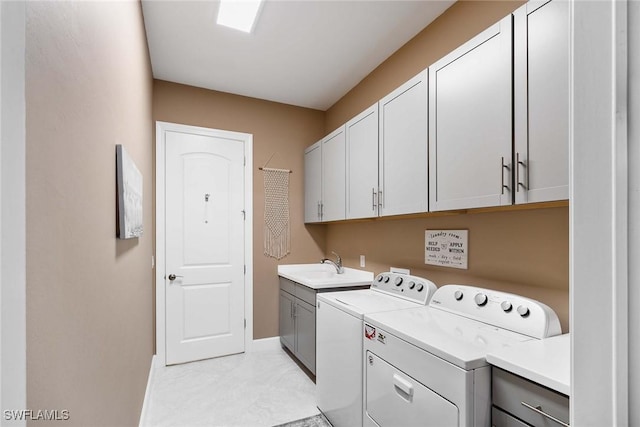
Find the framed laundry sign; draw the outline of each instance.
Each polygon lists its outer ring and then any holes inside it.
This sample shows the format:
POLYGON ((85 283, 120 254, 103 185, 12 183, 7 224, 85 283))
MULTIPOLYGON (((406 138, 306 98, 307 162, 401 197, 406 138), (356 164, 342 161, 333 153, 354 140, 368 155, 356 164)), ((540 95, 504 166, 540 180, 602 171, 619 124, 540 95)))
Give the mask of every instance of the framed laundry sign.
POLYGON ((441 266, 462 269, 468 269, 468 230, 425 230, 425 264, 441 266))

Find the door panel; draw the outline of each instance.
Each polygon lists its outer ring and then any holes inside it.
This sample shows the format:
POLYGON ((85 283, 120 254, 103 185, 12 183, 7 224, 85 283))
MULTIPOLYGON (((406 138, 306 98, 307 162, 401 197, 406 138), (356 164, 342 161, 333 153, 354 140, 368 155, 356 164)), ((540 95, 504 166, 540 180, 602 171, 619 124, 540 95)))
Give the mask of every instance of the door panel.
POLYGON ((376 103, 346 124, 347 166, 347 196, 346 215, 347 219, 377 217, 378 167, 378 104, 376 103))
POLYGON ((279 300, 279 331, 281 342, 284 346, 288 348, 291 352, 295 352, 295 329, 293 310, 294 299, 292 296, 281 290, 279 300))
POLYGON ((429 67, 430 89, 429 118, 430 143, 429 196, 431 211, 503 205, 511 205, 512 111, 512 17, 508 16, 429 67))
POLYGON ((379 197, 379 216, 425 212, 428 210, 428 164, 427 99, 428 89, 427 70, 419 74, 379 101, 379 139, 379 184, 381 193, 379 197))
POLYGON ((298 357, 311 372, 315 374, 316 354, 316 331, 315 306, 297 300, 295 301, 296 333, 296 354, 298 357))
POLYGON ((518 167, 516 178, 521 184, 516 188, 516 203, 536 202, 568 199, 569 167, 569 154, 570 96, 569 92, 570 64, 570 3, 560 0, 555 0, 544 4, 529 3, 514 12, 515 22, 514 76, 515 90, 515 146, 517 159, 522 162, 518 167))
POLYGON ((371 352, 366 352, 366 395, 365 410, 367 415, 381 427, 401 426, 408 427, 415 426, 428 427, 459 426, 458 408, 452 403, 388 363, 371 352))
POLYGON ((223 335, 230 333, 230 321, 227 308, 231 301, 231 283, 222 283, 220 284, 209 284, 186 286, 183 287, 184 306, 190 309, 184 313, 184 330, 183 341, 223 335))
POLYGON ((236 353, 244 351, 244 141, 236 139, 197 133, 165 131, 165 201, 166 275, 165 286, 166 308, 166 347, 167 365, 236 353), (168 276, 173 274, 177 276, 173 281, 168 276))
POLYGON ((341 220, 345 219, 346 211, 345 189, 346 177, 345 128, 342 126, 322 140, 322 198, 321 217, 322 221, 328 221, 341 220))
POLYGON ((322 198, 322 171, 321 167, 322 161, 322 156, 321 152, 322 148, 321 140, 306 149, 304 157, 305 167, 304 173, 305 181, 305 223, 319 222, 322 218, 320 213, 322 198))

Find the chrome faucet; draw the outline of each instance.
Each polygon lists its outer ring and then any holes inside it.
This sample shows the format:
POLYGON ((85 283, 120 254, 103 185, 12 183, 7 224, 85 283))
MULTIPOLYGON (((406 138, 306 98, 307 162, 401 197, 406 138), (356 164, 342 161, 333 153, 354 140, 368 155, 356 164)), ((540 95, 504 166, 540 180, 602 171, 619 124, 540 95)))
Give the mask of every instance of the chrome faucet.
POLYGON ((331 264, 332 265, 336 268, 337 272, 337 274, 342 274, 344 273, 344 269, 342 263, 341 257, 335 252, 332 251, 332 255, 333 253, 337 258, 335 262, 333 260, 325 258, 320 261, 322 264, 327 263, 331 264))

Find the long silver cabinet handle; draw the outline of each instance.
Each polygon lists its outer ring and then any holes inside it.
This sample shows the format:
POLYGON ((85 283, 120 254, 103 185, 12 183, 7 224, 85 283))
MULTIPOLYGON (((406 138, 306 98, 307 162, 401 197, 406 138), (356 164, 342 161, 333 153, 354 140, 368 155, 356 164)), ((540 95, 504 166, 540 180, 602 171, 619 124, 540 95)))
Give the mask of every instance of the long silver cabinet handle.
POLYGON ((509 190, 509 186, 504 184, 504 169, 510 170, 509 166, 504 164, 504 157, 501 157, 501 194, 504 194, 504 191, 505 187, 508 191, 509 190))
POLYGON ((380 190, 378 192, 378 205, 381 209, 383 206, 383 192, 384 191, 380 190))
POLYGON ((519 154, 517 151, 516 156, 516 192, 519 192, 519 189, 522 185, 523 189, 526 189, 526 185, 524 183, 520 182, 520 166, 524 167, 526 170, 526 164, 522 161, 519 158, 519 154))
POLYGON ((375 188, 372 188, 372 210, 375 211, 376 207, 376 193, 375 188))
POLYGON ((541 406, 537 406, 535 407, 523 401, 521 401, 521 405, 522 405, 531 410, 565 427, 570 427, 570 425, 566 423, 543 411, 541 406))

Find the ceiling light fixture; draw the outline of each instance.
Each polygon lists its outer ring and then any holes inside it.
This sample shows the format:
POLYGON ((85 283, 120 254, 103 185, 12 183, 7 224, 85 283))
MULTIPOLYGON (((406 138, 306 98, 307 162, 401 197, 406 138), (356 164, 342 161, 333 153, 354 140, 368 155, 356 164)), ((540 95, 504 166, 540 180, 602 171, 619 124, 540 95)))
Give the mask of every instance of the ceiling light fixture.
POLYGON ((248 33, 252 31, 258 14, 261 8, 262 0, 220 0, 217 20, 217 24, 233 28, 248 33))

